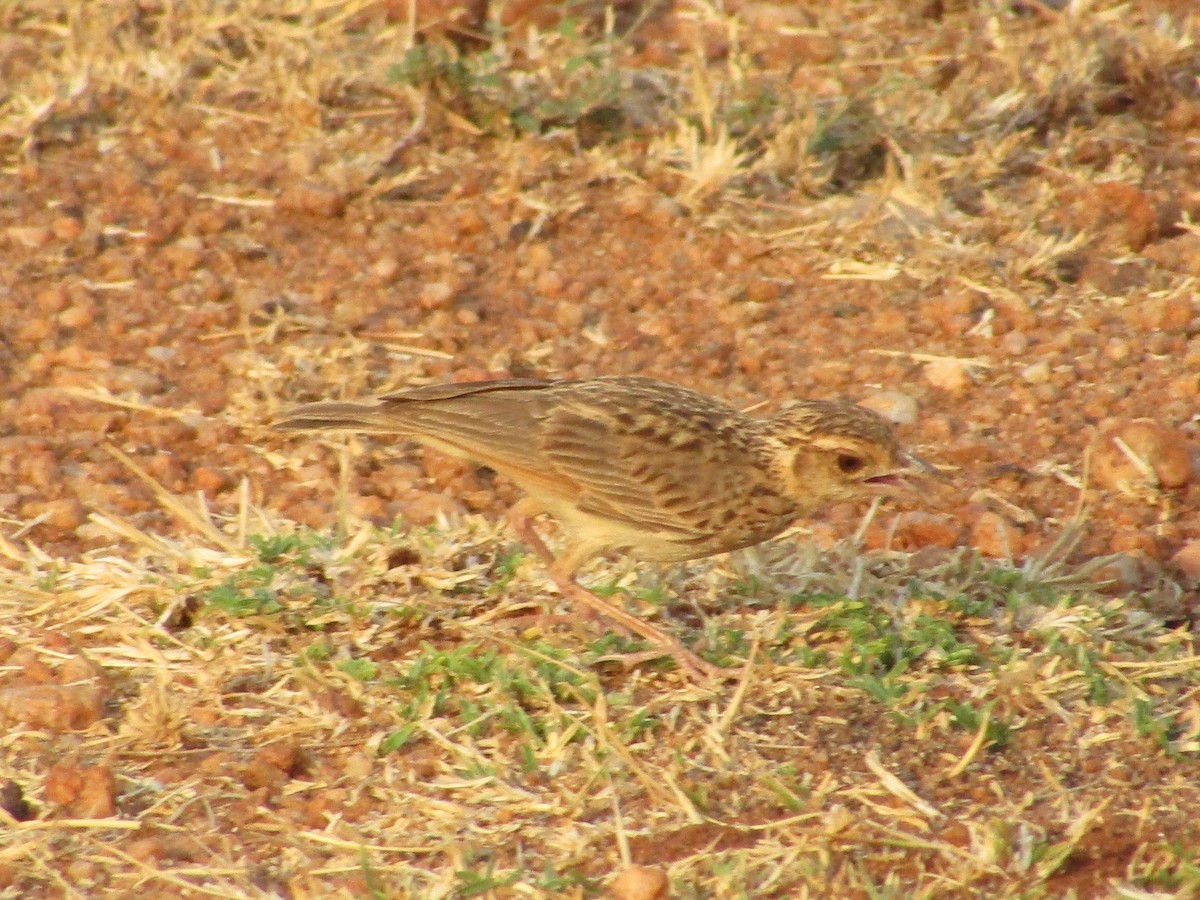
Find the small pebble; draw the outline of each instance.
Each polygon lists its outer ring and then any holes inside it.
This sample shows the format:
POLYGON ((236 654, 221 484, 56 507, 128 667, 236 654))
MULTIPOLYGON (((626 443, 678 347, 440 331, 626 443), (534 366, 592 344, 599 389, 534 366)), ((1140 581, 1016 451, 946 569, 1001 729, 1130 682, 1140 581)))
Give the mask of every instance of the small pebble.
POLYGON ((201 465, 192 472, 191 481, 194 488, 202 492, 208 497, 212 497, 230 485, 231 479, 226 475, 211 467, 201 465))
POLYGON ((1180 431, 1167 428, 1149 419, 1113 422, 1100 430, 1091 443, 1091 462, 1093 476, 1099 486, 1135 496, 1156 488, 1181 488, 1190 481, 1192 473, 1191 456, 1186 438, 1180 431))
POLYGON ((1115 362, 1120 362, 1125 360, 1130 356, 1131 350, 1128 342, 1121 338, 1117 337, 1111 337, 1105 344, 1103 350, 1104 356, 1115 362))
POLYGON ((341 216, 345 210, 347 203, 345 194, 330 186, 308 181, 287 186, 278 198, 277 210, 309 215, 320 218, 335 218, 341 216))
POLYGON ((57 317, 58 323, 64 327, 77 329, 86 328, 93 323, 95 314, 94 307, 89 302, 72 306, 59 313, 57 317))
POLYGON ((27 249, 37 249, 43 246, 51 240, 53 235, 51 229, 41 226, 9 226, 4 233, 11 241, 27 249))
POLYGON ((393 280, 399 272, 400 268, 399 262, 393 257, 385 256, 375 261, 371 267, 371 274, 380 281, 389 282, 393 280))
POLYGON ((966 364, 956 359, 936 359, 925 364, 924 371, 924 377, 931 385, 954 395, 963 394, 971 385, 971 381, 966 364))
POLYGON ((77 528, 85 522, 87 517, 87 511, 76 498, 62 498, 34 504, 22 509, 23 514, 40 518, 45 524, 64 532, 70 532, 77 528))
POLYGON ((1172 556, 1171 561, 1174 566, 1189 578, 1200 582, 1200 541, 1191 541, 1183 546, 1172 556))
POLYGON ((429 282, 422 286, 419 299, 421 306, 427 309, 434 309, 443 308, 449 304, 454 294, 454 288, 447 282, 429 282))
POLYGON ((624 870, 610 885, 609 891, 614 900, 667 900, 669 884, 666 874, 659 869, 635 865, 624 870))
POLYGON ((970 542, 983 556, 999 559, 1012 559, 1020 556, 1024 546, 1023 535, 1020 529, 995 512, 984 511, 972 525, 970 542))
POLYGON ((79 236, 82 232, 83 228, 83 224, 80 219, 72 216, 63 216, 55 219, 51 224, 51 231, 55 237, 64 240, 69 240, 79 236))
POLYGON ((859 401, 859 405, 875 412, 897 425, 911 425, 916 423, 918 418, 918 403, 911 395, 897 391, 878 391, 859 401))
POLYGON ((1020 331, 1012 331, 1003 335, 999 343, 1000 350, 1006 355, 1012 357, 1019 357, 1023 355, 1027 352, 1029 345, 1029 340, 1026 334, 1020 331))
POLYGON ((1021 370, 1021 377, 1026 383, 1034 385, 1048 383, 1051 376, 1051 367, 1046 361, 1042 360, 1027 366, 1021 370))
POLYGON ((565 284, 563 277, 559 272, 553 269, 549 269, 538 274, 534 281, 535 290, 540 294, 548 299, 557 299, 562 296, 565 284))
POLYGON ((527 263, 533 270, 545 270, 549 268, 554 261, 554 255, 551 249, 544 243, 534 243, 529 245, 526 254, 527 263))

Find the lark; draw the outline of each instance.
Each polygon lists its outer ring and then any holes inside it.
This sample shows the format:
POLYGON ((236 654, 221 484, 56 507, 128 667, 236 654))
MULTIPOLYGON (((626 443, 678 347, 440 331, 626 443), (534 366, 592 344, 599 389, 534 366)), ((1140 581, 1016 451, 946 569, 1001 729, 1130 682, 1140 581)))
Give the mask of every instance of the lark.
POLYGON ((425 386, 388 394, 370 402, 317 402, 292 409, 275 426, 287 430, 341 430, 398 436, 491 468, 513 480, 527 494, 510 509, 509 520, 516 534, 542 559, 562 595, 654 644, 660 655, 671 655, 686 674, 699 680, 729 672, 697 656, 672 635, 584 588, 575 578, 585 562, 610 551, 624 551, 637 559, 670 563, 736 550, 770 539, 827 504, 892 490, 928 467, 900 447, 889 423, 876 413, 846 402, 800 400, 769 418, 753 417, 703 393, 648 377, 610 376, 579 380, 510 379, 425 386), (534 528, 533 520, 544 513, 559 522, 563 548, 552 554, 534 528))

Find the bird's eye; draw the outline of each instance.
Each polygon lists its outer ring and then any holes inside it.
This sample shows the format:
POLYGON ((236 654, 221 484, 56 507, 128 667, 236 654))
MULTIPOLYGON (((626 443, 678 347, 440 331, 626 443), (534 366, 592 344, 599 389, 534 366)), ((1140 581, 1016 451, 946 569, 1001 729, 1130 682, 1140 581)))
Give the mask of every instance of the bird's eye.
POLYGON ((836 461, 837 466, 842 473, 848 474, 852 474, 861 470, 865 464, 864 460, 860 457, 852 454, 839 454, 836 461))

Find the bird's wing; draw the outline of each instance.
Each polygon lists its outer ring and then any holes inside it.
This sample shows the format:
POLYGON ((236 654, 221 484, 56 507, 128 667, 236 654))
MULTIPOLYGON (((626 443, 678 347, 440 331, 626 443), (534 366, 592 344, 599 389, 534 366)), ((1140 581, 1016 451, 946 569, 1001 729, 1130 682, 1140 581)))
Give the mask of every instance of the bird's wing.
POLYGON ((540 409, 546 405, 546 389, 558 382, 535 379, 509 379, 503 380, 422 386, 391 393, 369 402, 329 401, 306 404, 289 410, 275 425, 285 430, 338 429, 383 434, 400 434, 418 440, 430 437, 451 441, 456 433, 463 436, 463 451, 473 439, 484 451, 496 444, 519 444, 534 425, 540 409))
POLYGON ((378 400, 399 405, 480 396, 490 394, 512 395, 518 394, 527 396, 563 382, 544 379, 522 378, 510 378, 485 381, 434 384, 404 389, 381 396, 378 400))
POLYGON ((540 423, 558 402, 552 389, 567 382, 534 379, 504 379, 495 381, 429 385, 388 394, 379 399, 377 418, 386 423, 395 431, 436 449, 491 467, 508 475, 530 492, 549 492, 560 495, 574 490, 572 485, 564 484, 549 461, 541 455, 536 437, 540 423))
POLYGON ((722 517, 733 514, 754 486, 744 478, 751 461, 749 448, 736 434, 736 423, 728 418, 732 411, 718 405, 685 408, 649 402, 642 406, 626 397, 620 405, 565 402, 550 410, 539 428, 539 452, 562 476, 578 485, 579 493, 572 501, 582 512, 621 522, 664 538, 681 542, 703 539, 729 523, 722 517))

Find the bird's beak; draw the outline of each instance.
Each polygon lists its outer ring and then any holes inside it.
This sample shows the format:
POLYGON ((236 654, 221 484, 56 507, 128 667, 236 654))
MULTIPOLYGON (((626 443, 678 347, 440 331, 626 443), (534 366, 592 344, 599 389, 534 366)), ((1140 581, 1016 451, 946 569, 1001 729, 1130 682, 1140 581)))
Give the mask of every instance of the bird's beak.
POLYGON ((903 467, 897 474, 924 476, 940 476, 941 474, 935 467, 920 457, 906 451, 902 451, 897 455, 903 467))
POLYGON ((942 475, 935 467, 916 455, 905 451, 899 451, 896 455, 897 467, 891 472, 866 479, 866 484, 887 488, 913 488, 910 478, 932 478, 943 479, 942 475))

